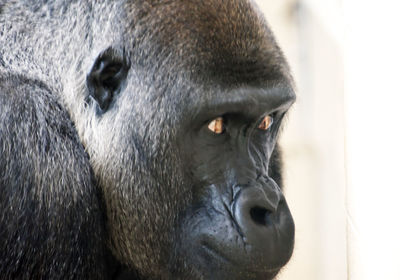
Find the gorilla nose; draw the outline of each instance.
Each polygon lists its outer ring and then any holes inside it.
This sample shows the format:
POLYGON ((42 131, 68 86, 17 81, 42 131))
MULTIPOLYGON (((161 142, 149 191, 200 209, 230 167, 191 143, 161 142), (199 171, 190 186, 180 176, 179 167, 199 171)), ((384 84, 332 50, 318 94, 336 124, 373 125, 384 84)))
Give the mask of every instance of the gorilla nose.
POLYGON ((242 257, 242 262, 247 262, 249 266, 256 270, 272 270, 281 268, 289 259, 293 250, 294 232, 294 224, 285 199, 278 185, 270 178, 267 182, 241 188, 236 194, 231 208, 234 220, 239 227, 239 232, 242 236, 245 245, 245 253, 242 257))
POLYGON ((274 181, 270 180, 268 183, 268 187, 256 186, 258 187, 247 187, 241 190, 235 197, 233 209, 234 215, 237 222, 245 227, 264 226, 269 223, 269 215, 275 213, 281 200, 282 195, 280 189, 274 181))
POLYGON ((276 183, 272 180, 269 180, 266 186, 255 186, 242 188, 239 193, 235 197, 234 202, 232 210, 233 210, 234 217, 240 228, 245 238, 255 245, 259 242, 263 242, 265 238, 266 230, 265 228, 273 225, 279 223, 276 213, 279 205, 282 199, 282 195, 280 190, 276 183))

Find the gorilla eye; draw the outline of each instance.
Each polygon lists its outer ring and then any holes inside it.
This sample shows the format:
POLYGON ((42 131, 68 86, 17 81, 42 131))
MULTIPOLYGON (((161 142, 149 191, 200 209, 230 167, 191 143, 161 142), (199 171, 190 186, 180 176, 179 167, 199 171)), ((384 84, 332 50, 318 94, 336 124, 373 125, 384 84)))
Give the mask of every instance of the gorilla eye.
POLYGON ((223 118, 221 117, 219 117, 213 120, 209 123, 208 128, 209 130, 216 134, 221 134, 225 131, 225 127, 223 118))
POLYGON ((264 130, 265 130, 265 131, 269 129, 273 122, 273 118, 269 115, 265 117, 264 118, 258 127, 259 129, 264 130))

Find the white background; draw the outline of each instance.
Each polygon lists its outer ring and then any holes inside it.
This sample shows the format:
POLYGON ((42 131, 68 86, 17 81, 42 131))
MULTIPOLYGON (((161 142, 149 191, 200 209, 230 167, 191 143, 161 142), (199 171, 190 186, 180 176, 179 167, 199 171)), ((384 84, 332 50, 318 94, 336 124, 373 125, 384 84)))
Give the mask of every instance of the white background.
POLYGON ((286 193, 296 224, 296 246, 292 261, 280 276, 280 280, 340 280, 344 279, 361 280, 400 280, 400 163, 400 38, 400 6, 397 1, 325 0, 256 0, 266 17, 292 67, 298 88, 298 101, 290 116, 281 142, 285 152, 285 163, 286 193))

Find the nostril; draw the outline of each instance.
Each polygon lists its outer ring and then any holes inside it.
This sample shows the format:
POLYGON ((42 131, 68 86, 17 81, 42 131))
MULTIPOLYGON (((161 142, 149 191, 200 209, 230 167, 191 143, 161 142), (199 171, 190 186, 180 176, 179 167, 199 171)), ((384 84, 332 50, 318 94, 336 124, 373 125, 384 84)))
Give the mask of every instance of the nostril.
POLYGON ((250 209, 250 214, 251 218, 256 224, 265 226, 270 224, 270 217, 269 217, 271 213, 272 212, 265 208, 256 206, 250 209))

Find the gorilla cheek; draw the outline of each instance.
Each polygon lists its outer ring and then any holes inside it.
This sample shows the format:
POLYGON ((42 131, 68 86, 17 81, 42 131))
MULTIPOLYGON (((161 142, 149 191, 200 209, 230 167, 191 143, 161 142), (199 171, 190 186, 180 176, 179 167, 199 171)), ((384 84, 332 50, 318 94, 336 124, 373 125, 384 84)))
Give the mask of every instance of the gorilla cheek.
MULTIPOLYGON (((158 153, 151 153, 144 140, 132 135, 129 140, 132 145, 116 155, 122 155, 112 160, 119 163, 107 167, 107 170, 98 170, 103 173, 101 182, 104 186, 106 203, 108 207, 108 227, 110 231, 110 242, 114 253, 117 259, 137 270, 142 274, 149 275, 155 279, 161 279, 163 275, 169 274, 168 269, 168 263, 171 259, 170 255, 173 250, 174 239, 170 237, 174 232, 176 218, 174 213, 179 213, 190 197, 180 186, 182 182, 182 176, 176 169, 177 165, 170 151, 157 147, 158 153), (141 166, 132 164, 132 158, 141 159, 144 154, 153 154, 155 157, 148 157, 146 161, 141 161, 141 166), (169 162, 169 166, 164 166, 164 161, 169 162), (176 176, 168 176, 172 173, 176 176)), ((127 147, 125 144, 120 147, 127 147)))

